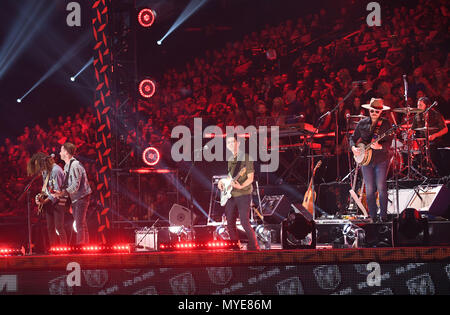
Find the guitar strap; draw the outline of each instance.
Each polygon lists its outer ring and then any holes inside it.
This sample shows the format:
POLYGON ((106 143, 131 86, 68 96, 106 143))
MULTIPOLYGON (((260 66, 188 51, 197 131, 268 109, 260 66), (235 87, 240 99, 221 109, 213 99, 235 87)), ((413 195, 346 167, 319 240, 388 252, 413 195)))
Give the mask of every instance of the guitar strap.
POLYGON ((69 164, 69 167, 67 173, 65 177, 65 180, 61 189, 61 190, 67 188, 68 182, 69 177, 70 173, 71 166, 73 161, 75 161, 75 159, 72 159, 69 164))
POLYGON ((48 172, 43 184, 42 191, 42 193, 45 193, 45 190, 47 186, 50 176, 50 173, 48 172))
MULTIPOLYGON (((66 176, 65 174, 65 179, 63 184, 61 188, 60 186, 61 191, 66 188, 67 188, 69 176, 70 176, 70 171, 72 163, 76 159, 72 159, 69 164, 69 166, 66 176)), ((65 204, 69 201, 70 197, 68 196, 62 196, 64 197, 60 197, 58 204, 61 206, 67 206, 67 204, 65 204)))
POLYGON ((234 169, 232 169, 230 173, 232 178, 235 178, 241 169, 242 163, 244 161, 237 161, 237 163, 235 165, 234 169))
POLYGON ((382 120, 381 119, 377 121, 376 126, 374 130, 372 139, 376 139, 374 138, 378 137, 379 130, 382 124, 382 120))

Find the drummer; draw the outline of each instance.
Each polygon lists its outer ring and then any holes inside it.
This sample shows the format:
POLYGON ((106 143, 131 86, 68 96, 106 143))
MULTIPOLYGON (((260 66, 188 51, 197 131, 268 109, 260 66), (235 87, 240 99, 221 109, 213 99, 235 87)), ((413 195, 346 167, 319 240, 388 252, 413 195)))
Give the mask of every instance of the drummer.
MULTIPOLYGON (((439 151, 438 148, 444 145, 444 141, 443 136, 448 133, 448 129, 446 125, 445 121, 443 117, 438 111, 433 108, 431 108, 425 115, 421 114, 417 115, 414 120, 412 125, 412 129, 415 130, 415 134, 416 139, 419 138, 426 138, 427 130, 423 128, 427 121, 430 146, 430 157, 437 169, 438 174, 442 176, 443 165, 442 160, 439 155, 439 151), (416 129, 422 128, 422 130, 416 130, 416 129)), ((427 97, 420 97, 418 100, 417 107, 424 111, 432 104, 431 100, 427 97)))

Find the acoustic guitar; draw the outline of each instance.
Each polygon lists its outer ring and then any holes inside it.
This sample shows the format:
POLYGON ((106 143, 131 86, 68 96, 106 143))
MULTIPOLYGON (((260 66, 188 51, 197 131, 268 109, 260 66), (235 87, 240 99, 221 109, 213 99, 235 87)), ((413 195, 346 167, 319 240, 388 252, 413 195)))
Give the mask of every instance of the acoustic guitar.
POLYGON ((314 203, 316 196, 316 194, 312 187, 313 178, 314 178, 317 169, 321 166, 322 162, 321 159, 316 165, 313 170, 311 179, 307 190, 304 196, 304 199, 302 205, 305 209, 307 209, 312 215, 314 211, 314 203))

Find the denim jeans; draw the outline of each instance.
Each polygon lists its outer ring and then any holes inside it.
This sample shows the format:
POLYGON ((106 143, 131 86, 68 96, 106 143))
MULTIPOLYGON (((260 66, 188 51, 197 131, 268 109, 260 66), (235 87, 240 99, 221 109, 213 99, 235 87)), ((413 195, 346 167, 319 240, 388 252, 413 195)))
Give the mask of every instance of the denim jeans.
POLYGON ((247 248, 250 250, 258 250, 258 245, 256 235, 252 227, 251 226, 249 217, 250 213, 250 207, 251 195, 249 194, 230 198, 227 202, 225 206, 225 213, 227 221, 227 226, 230 237, 230 239, 235 241, 239 240, 236 224, 237 217, 236 208, 237 207, 241 224, 245 231, 247 235, 248 239, 248 244, 247 248))
POLYGON ((67 245, 67 238, 65 229, 64 224, 64 215, 66 210, 64 207, 57 205, 50 204, 52 205, 46 205, 45 210, 49 243, 50 246, 61 245, 67 245))
POLYGON ((376 201, 376 192, 377 190, 379 195, 380 211, 380 218, 386 218, 387 214, 388 197, 387 186, 387 171, 389 163, 388 160, 383 162, 374 164, 370 164, 366 166, 362 166, 362 171, 366 192, 367 203, 369 210, 369 214, 372 219, 376 219, 378 207, 376 201))
POLYGON ((72 203, 72 211, 74 219, 76 223, 77 236, 76 237, 76 245, 85 244, 89 244, 89 235, 87 222, 86 217, 90 199, 90 195, 88 195, 72 203))

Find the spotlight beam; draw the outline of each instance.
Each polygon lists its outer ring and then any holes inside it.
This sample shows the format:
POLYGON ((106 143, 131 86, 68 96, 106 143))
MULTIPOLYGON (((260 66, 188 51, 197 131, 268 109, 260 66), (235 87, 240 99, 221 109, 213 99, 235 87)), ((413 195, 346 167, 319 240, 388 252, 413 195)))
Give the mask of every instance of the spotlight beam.
POLYGON ((80 71, 73 76, 71 77, 71 81, 75 81, 78 76, 89 66, 93 63, 94 58, 92 57, 82 68, 80 71))
POLYGON ((37 87, 50 76, 58 70, 69 60, 79 52, 89 41, 90 37, 90 33, 85 33, 85 35, 68 50, 50 69, 33 85, 31 89, 26 92, 20 99, 21 101, 33 91, 37 87))
POLYGON ((29 10, 24 10, 13 27, 7 39, 2 46, 0 53, 0 77, 1 79, 30 43, 35 34, 40 30, 50 14, 53 10, 55 8, 56 2, 52 2, 51 6, 46 8, 45 13, 42 12, 41 7, 46 3, 39 1, 37 6, 29 7, 29 10))
POLYGON ((164 40, 176 29, 182 24, 191 16, 203 6, 208 0, 191 0, 191 1, 180 15, 175 22, 164 36, 158 41, 158 45, 161 45, 164 40))

